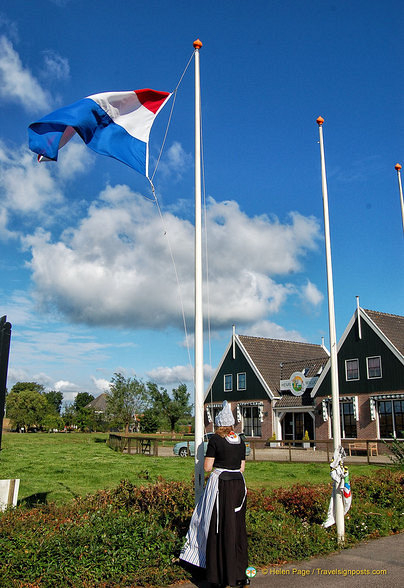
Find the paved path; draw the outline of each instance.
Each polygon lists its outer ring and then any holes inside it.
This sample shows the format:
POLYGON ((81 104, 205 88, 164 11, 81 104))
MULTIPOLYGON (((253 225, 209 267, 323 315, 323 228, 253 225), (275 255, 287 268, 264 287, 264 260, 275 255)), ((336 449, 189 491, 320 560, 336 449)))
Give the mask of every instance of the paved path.
MULTIPOLYGON (((394 588, 404 586, 404 533, 364 542, 357 546, 331 555, 276 567, 267 568, 258 572, 255 578, 251 580, 251 588, 267 588, 271 587, 282 588, 366 588, 374 587, 381 588, 394 588)), ((203 580, 194 583, 180 584, 175 588, 209 588, 213 586, 203 580)))

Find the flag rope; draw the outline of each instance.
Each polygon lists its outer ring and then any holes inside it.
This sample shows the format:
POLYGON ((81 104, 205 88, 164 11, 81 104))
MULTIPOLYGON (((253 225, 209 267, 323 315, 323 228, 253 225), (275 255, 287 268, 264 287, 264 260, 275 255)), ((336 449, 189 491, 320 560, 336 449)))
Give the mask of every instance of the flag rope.
POLYGON ((195 54, 195 50, 191 56, 173 92, 173 99, 168 120, 165 132, 160 150, 155 167, 150 180, 153 181, 155 175, 163 152, 169 129, 173 112, 177 94, 178 89, 187 70, 195 54))

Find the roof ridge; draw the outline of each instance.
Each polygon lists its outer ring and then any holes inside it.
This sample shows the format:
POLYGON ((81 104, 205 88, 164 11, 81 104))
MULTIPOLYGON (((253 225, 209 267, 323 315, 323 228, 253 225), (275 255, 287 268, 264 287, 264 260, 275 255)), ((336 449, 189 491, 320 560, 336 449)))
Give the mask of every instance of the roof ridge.
POLYGON ((284 339, 280 339, 264 337, 260 337, 248 335, 241 335, 240 333, 239 337, 243 337, 251 339, 254 339, 266 341, 276 341, 284 343, 291 343, 301 345, 309 345, 322 348, 322 346, 323 345, 314 343, 299 341, 284 339))
POLYGON ((404 319, 404 316, 390 313, 386 313, 381 311, 377 311, 375 310, 362 308, 363 311, 377 314, 389 317, 402 318, 404 319))

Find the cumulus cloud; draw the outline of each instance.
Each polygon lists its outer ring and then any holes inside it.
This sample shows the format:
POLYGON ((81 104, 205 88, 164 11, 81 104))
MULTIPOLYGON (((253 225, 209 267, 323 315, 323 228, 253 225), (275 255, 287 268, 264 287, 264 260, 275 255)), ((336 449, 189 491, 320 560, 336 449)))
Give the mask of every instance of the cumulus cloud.
POLYGON ((54 383, 54 389, 59 392, 68 393, 76 393, 76 395, 79 388, 76 384, 75 384, 67 380, 60 380, 54 383))
MULTIPOLYGON (((165 214, 164 227, 152 203, 122 184, 104 190, 77 227, 68 228, 55 243, 45 231, 39 231, 25 240, 32 250, 31 270, 40 302, 46 307, 55 307, 72 321, 96 325, 110 325, 137 328, 162 328, 181 325, 180 299, 188 320, 192 320, 194 304, 193 293, 193 247, 194 231, 191 222, 169 213, 165 214), (180 283, 180 295, 169 253, 168 238, 172 248, 180 283)), ((232 323, 250 325, 267 319, 268 314, 278 312, 289 296, 295 295, 296 290, 288 278, 293 274, 302 270, 305 255, 316 248, 321 233, 316 218, 291 213, 286 222, 264 216, 248 217, 235 202, 218 202, 210 198, 207 211, 209 262, 209 291, 211 324, 214 329, 225 327, 232 323), (278 277, 288 277, 284 283, 278 277)), ((317 300, 314 285, 306 289, 313 302, 317 300)))
POLYGON ((107 380, 103 378, 96 378, 92 375, 91 380, 98 391, 103 392, 109 391, 110 387, 110 382, 107 380))
MULTIPOLYGON (((66 217, 66 200, 64 196, 64 188, 72 177, 77 178, 79 174, 86 173, 93 163, 94 159, 91 151, 79 140, 71 142, 65 146, 57 164, 53 162, 38 163, 35 155, 25 146, 18 148, 8 149, 6 144, 0 138, 0 239, 5 240, 21 235, 24 223, 38 225, 38 219, 43 226, 49 226, 59 219, 66 217), (18 221, 19 232, 10 229, 16 217, 18 221)), ((68 212, 71 217, 74 205, 70 202, 68 212)))
POLYGON ((42 88, 40 84, 30 71, 24 67, 18 54, 14 48, 12 42, 4 35, 0 35, 0 96, 3 100, 18 102, 27 112, 34 112, 44 110, 49 110, 52 102, 49 94, 42 88), (35 96, 35 100, 32 100, 32 96, 35 96))
POLYGON ((289 330, 275 323, 268 320, 264 320, 262 321, 258 321, 254 324, 249 326, 246 332, 251 336, 268 338, 281 340, 296 341, 304 342, 305 338, 296 330, 289 330))
POLYGON ((302 296, 304 300, 314 307, 318 307, 322 303, 324 296, 318 289, 316 285, 309 280, 307 282, 302 289, 302 296))
POLYGON ((63 201, 63 195, 55 180, 50 167, 38 163, 32 153, 25 147, 12 151, 8 150, 4 142, 0 141, 0 191, 3 196, 3 205, 8 211, 25 215, 41 212, 50 202, 57 203, 63 201))
MULTIPOLYGON (((193 382, 194 374, 194 370, 193 366, 178 365, 173 367, 165 366, 161 366, 151 370, 146 374, 149 379, 155 382, 159 385, 178 385, 182 383, 188 383, 193 382)), ((205 379, 209 379, 212 375, 214 371, 210 365, 206 364, 204 366, 204 375, 205 379)))

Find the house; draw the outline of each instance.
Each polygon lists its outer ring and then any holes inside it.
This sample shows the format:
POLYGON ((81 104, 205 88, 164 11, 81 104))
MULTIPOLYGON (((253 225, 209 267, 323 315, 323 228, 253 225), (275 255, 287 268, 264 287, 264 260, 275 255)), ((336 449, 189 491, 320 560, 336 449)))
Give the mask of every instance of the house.
POLYGON ((261 438, 264 442, 275 433, 277 439, 302 440, 306 429, 311 439, 314 439, 315 417, 315 403, 310 394, 329 358, 329 354, 323 345, 239 335, 234 332, 208 388, 205 398, 205 428, 208 432, 213 430, 213 422, 225 399, 231 403, 236 422, 235 432, 243 432, 249 437, 261 438))
MULTIPOLYGON (((397 437, 404 438, 404 317, 363 309, 359 305, 346 328, 339 342, 337 355, 340 407, 341 439, 379 439, 397 437)), ((331 438, 331 418, 332 412, 330 363, 328 362, 310 395, 315 402, 316 421, 315 426, 317 441, 331 438)))
MULTIPOLYGON (((208 388, 204 401, 205 428, 208 432, 213 430, 214 419, 225 399, 230 402, 235 418, 235 431, 265 441, 274 434, 277 440, 301 441, 306 431, 311 439, 318 442, 332 439, 332 410, 330 360, 329 353, 323 345, 239 335, 234 332, 208 388)), ((404 438, 404 317, 363 309, 358 305, 339 342, 337 354, 341 426, 341 438, 365 440, 399 437, 404 438)))
POLYGON ((107 403, 107 397, 108 397, 107 393, 102 393, 91 401, 90 403, 86 405, 86 409, 87 408, 93 409, 95 414, 99 415, 103 415, 106 413, 107 403))

